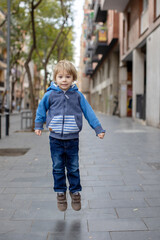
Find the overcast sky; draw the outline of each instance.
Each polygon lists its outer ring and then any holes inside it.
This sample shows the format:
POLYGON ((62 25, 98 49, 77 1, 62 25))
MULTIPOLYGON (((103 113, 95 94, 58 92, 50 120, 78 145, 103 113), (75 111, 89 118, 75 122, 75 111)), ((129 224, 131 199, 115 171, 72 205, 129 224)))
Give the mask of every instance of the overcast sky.
POLYGON ((80 52, 80 45, 81 29, 81 25, 83 21, 83 10, 84 0, 75 0, 74 7, 73 5, 74 13, 74 23, 75 39, 75 44, 74 42, 75 48, 75 64, 77 68, 79 64, 80 52))

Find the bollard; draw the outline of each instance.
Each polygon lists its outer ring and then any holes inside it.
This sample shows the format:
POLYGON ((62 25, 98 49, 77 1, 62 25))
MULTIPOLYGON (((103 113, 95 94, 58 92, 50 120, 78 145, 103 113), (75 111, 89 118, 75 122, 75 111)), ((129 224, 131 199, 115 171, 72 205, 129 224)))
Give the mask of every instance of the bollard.
POLYGON ((0 115, 0 140, 1 138, 1 113, 0 115))
POLYGON ((6 136, 9 136, 9 124, 10 126, 9 121, 9 109, 5 109, 6 113, 5 115, 6 117, 6 136))

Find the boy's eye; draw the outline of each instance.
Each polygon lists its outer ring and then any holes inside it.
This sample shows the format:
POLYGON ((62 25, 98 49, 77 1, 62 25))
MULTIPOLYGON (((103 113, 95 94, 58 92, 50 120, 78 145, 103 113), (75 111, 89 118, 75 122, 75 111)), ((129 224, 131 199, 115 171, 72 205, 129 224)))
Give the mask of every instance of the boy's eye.
POLYGON ((71 75, 68 75, 65 77, 70 78, 71 78, 71 75))

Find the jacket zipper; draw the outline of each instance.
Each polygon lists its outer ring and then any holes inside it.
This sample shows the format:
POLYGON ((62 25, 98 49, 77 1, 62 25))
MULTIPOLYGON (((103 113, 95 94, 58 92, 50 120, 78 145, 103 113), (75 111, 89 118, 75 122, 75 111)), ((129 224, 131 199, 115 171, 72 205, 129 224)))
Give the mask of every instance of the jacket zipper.
POLYGON ((62 127, 62 131, 61 136, 63 136, 64 127, 64 123, 65 111, 65 93, 64 95, 64 100, 63 113, 63 118, 62 127))

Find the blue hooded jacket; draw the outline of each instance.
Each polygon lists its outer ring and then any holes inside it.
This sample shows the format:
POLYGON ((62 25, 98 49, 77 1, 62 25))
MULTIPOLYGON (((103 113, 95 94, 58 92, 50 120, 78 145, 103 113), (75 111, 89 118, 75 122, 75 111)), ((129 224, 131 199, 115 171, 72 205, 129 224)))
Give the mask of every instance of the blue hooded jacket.
POLYGON ((82 128, 82 113, 83 113, 89 124, 95 131, 97 135, 102 132, 106 132, 102 128, 100 123, 95 114, 92 108, 85 98, 81 92, 79 92, 77 86, 73 85, 65 92, 59 88, 56 84, 52 83, 51 82, 51 86, 47 90, 43 98, 40 102, 36 114, 35 125, 35 129, 43 130, 43 123, 46 122, 46 127, 48 127, 50 131, 50 136, 59 139, 64 139, 62 140, 78 138, 80 132, 82 128), (45 115, 47 111, 47 116, 45 115))

